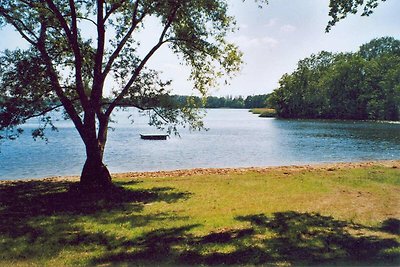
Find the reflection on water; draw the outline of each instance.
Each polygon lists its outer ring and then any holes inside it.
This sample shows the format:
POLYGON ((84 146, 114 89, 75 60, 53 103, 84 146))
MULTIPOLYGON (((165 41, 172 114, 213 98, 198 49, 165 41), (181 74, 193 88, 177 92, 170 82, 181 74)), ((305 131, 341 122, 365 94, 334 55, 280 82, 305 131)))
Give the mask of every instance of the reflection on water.
MULTIPOLYGON (((172 137, 166 141, 156 141, 140 140, 139 133, 153 133, 157 131, 147 125, 148 119, 135 113, 133 117, 135 125, 130 124, 127 111, 120 111, 115 118, 119 123, 112 126, 116 129, 110 132, 106 150, 105 162, 112 172, 163 170, 202 167, 227 167, 270 166, 326 162, 395 159, 400 159, 400 123, 372 122, 297 120, 280 120, 269 118, 260 118, 244 110, 219 110, 209 110, 205 120, 208 131, 195 132, 181 131, 181 137, 172 137)), ((18 141, 2 143, 0 157, 0 179, 8 179, 62 175, 79 175, 85 159, 83 143, 70 123, 59 122, 59 132, 49 132, 50 143, 46 144, 42 141, 33 141, 29 134, 30 130, 28 125, 25 134, 18 141)))

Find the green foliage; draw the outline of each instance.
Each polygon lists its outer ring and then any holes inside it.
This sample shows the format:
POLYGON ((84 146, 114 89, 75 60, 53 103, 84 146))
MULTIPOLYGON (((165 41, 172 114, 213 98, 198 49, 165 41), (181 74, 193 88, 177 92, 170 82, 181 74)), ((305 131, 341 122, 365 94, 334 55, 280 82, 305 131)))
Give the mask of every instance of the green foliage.
POLYGON ((93 117, 93 112, 105 129, 109 116, 115 107, 129 104, 159 115, 162 119, 153 116, 155 125, 170 124, 175 128, 177 121, 172 114, 182 117, 190 125, 197 128, 200 124, 196 121, 192 123, 193 115, 184 113, 190 109, 180 109, 180 114, 170 110, 171 106, 161 106, 164 102, 157 99, 167 94, 170 83, 161 81, 157 71, 145 68, 146 63, 161 46, 168 45, 192 70, 191 77, 196 87, 203 95, 223 75, 228 78, 237 71, 241 62, 241 55, 236 46, 225 41, 226 33, 232 31, 234 26, 234 18, 227 15, 227 2, 222 0, 193 2, 181 0, 159 1, 101 1, 96 4, 91 1, 1 1, 0 8, 0 19, 2 24, 11 24, 31 46, 27 51, 7 51, 2 57, 1 65, 7 73, 0 78, 0 98, 3 106, 8 106, 0 111, 3 118, 0 125, 0 130, 10 130, 34 116, 40 116, 47 110, 51 110, 62 104, 68 117, 72 119, 85 142, 87 138, 86 133, 94 124, 93 119, 85 121, 85 117, 93 117), (144 28, 146 17, 156 17, 161 25, 158 42, 147 48, 148 52, 145 56, 140 56, 137 51, 141 44, 135 39, 135 33, 144 28), (107 97, 107 101, 103 101, 104 91, 104 81, 111 78, 118 85, 114 87, 113 97, 107 97), (83 34, 87 28, 81 28, 84 22, 96 32, 95 39, 83 34), (32 94, 41 96, 41 104, 31 105, 32 94), (28 84, 24 93, 15 94, 15 87, 21 88, 24 84, 28 84), (23 72, 28 74, 23 78, 17 65, 30 69, 23 72), (18 112, 10 109, 18 101, 18 112), (111 32, 114 36, 108 41, 111 32), (8 66, 8 61, 14 64, 8 66), (10 81, 13 77, 15 84, 10 81))
POLYGON ((33 137, 45 138, 45 130, 48 125, 53 129, 52 118, 45 114, 62 106, 65 113, 65 117, 72 120, 86 148, 87 159, 82 174, 82 183, 88 186, 94 184, 109 185, 112 178, 102 161, 107 138, 108 126, 112 112, 118 107, 136 107, 148 113, 150 118, 150 124, 160 129, 177 133, 178 126, 183 125, 195 129, 202 129, 202 114, 196 112, 196 105, 177 106, 168 101, 171 81, 162 81, 159 75, 159 70, 148 69, 147 63, 161 47, 167 46, 180 58, 181 62, 191 68, 190 78, 199 92, 204 96, 210 87, 214 87, 221 78, 229 79, 238 71, 241 63, 241 53, 234 44, 227 42, 226 35, 235 29, 235 19, 227 14, 228 0, 195 1, 185 0, 168 0, 164 1, 146 0, 64 1, 52 0, 25 1, 21 0, 0 1, 0 26, 8 24, 14 28, 29 45, 27 50, 6 51, 0 58, 0 139, 15 139, 22 131, 17 127, 33 117, 42 117, 42 124, 32 132, 33 137), (146 31, 149 18, 157 20, 160 27, 153 44, 144 48, 137 38, 139 31, 146 31), (105 84, 112 84, 112 94, 106 93, 105 84))
POLYGON ((234 97, 230 96, 224 97, 216 97, 209 96, 206 100, 206 107, 211 108, 219 108, 223 107, 230 108, 243 108, 245 104, 245 101, 242 96, 234 97))
POLYGON ((291 74, 285 74, 280 81, 280 87, 274 91, 271 100, 274 104, 278 116, 286 118, 316 118, 339 119, 400 120, 400 72, 400 41, 390 37, 375 39, 368 43, 361 46, 359 51, 355 53, 346 53, 334 54, 324 51, 300 61, 296 70, 291 74))
POLYGON ((40 117, 42 124, 32 132, 32 136, 44 138, 43 132, 47 125, 55 129, 51 122, 51 118, 45 114, 61 106, 56 95, 52 92, 50 82, 45 73, 46 71, 42 60, 38 54, 31 50, 27 51, 16 50, 11 52, 7 50, 0 58, 0 88, 2 88, 0 95, 0 130, 4 130, 4 134, 0 134, 0 138, 8 138, 13 139, 19 135, 22 131, 22 129, 14 127, 18 125, 25 123, 27 119, 34 117, 40 117))
POLYGON ((244 107, 249 109, 252 108, 256 108, 269 107, 270 105, 269 100, 270 94, 265 94, 267 95, 257 95, 247 96, 244 102, 244 107))
POLYGON ((389 55, 387 56, 393 55, 400 56, 400 40, 396 40, 395 38, 391 37, 384 37, 380 38, 374 39, 367 43, 360 46, 358 54, 363 58, 369 60, 375 59, 381 57, 385 55, 389 55))
POLYGON ((361 6, 362 10, 361 16, 368 16, 372 14, 374 9, 378 6, 379 2, 384 2, 387 0, 330 0, 329 5, 330 10, 329 11, 329 15, 331 18, 326 28, 326 32, 329 32, 334 25, 341 20, 347 17, 348 14, 356 14, 361 6))
POLYGON ((203 98, 192 96, 173 96, 173 98, 180 106, 186 103, 188 99, 192 99, 198 107, 211 108, 239 108, 244 109, 257 108, 269 106, 269 98, 270 94, 264 94, 262 95, 256 95, 248 96, 244 99, 241 95, 236 97, 228 96, 224 97, 208 96, 202 99, 203 98))

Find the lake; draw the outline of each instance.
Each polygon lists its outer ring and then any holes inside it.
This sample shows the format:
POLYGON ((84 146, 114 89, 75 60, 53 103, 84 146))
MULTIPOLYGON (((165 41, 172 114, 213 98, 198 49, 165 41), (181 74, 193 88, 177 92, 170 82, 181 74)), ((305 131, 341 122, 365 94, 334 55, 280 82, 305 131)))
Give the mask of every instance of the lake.
MULTIPOLYGON (((400 159, 400 123, 386 122, 339 121, 303 120, 282 120, 271 118, 260 118, 246 110, 214 109, 207 111, 205 122, 208 131, 192 132, 182 129, 180 138, 173 136, 165 141, 140 140, 139 133, 156 133, 157 131, 147 125, 148 119, 134 112, 134 125, 129 122, 127 111, 119 111, 114 119, 120 123, 111 125, 116 129, 110 132, 105 154, 105 163, 112 172, 147 171, 215 167, 234 167, 267 166, 373 160, 400 159)), ((0 146, 0 180, 70 175, 79 175, 85 160, 85 153, 83 144, 71 123, 63 121, 56 123, 60 131, 48 133, 49 142, 34 141, 29 134, 35 121, 31 121, 25 128, 25 132, 18 140, 2 142, 0 146)))

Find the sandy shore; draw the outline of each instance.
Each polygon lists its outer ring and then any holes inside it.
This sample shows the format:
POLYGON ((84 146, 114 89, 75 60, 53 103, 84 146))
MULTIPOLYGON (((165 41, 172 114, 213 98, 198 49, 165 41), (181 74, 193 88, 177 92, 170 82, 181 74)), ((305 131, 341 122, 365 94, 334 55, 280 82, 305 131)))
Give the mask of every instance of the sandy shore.
MULTIPOLYGON (((296 172, 318 170, 333 171, 338 169, 359 168, 374 166, 382 166, 400 169, 400 160, 389 160, 385 161, 376 161, 354 162, 329 163, 323 164, 299 165, 265 167, 226 168, 200 168, 164 171, 140 172, 111 173, 113 178, 130 178, 153 177, 179 177, 195 175, 216 175, 238 174, 250 171, 261 173, 266 173, 276 171, 282 171, 287 174, 296 172)), ((15 180, 6 180, 0 181, 0 184, 40 180, 53 181, 78 181, 80 176, 57 176, 53 177, 15 180)))
POLYGON ((145 172, 137 172, 119 173, 111 175, 116 178, 120 178, 153 177, 175 177, 180 176, 203 175, 210 175, 217 174, 221 175, 230 174, 241 173, 251 171, 262 173, 266 173, 277 170, 287 172, 295 172, 307 170, 317 170, 315 169, 331 171, 338 169, 356 168, 372 166, 376 165, 389 167, 394 168, 400 168, 400 160, 392 160, 388 161, 376 161, 360 162, 338 163, 321 164, 301 165, 280 166, 266 167, 258 167, 236 168, 200 168, 179 170, 167 171, 145 172))

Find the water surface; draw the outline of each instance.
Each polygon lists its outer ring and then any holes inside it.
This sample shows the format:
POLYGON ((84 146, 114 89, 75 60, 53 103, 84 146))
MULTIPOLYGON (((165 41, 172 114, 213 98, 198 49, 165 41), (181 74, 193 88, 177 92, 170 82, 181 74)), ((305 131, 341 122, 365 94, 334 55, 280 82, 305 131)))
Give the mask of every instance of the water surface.
MULTIPOLYGON (((147 125, 148 119, 134 112, 134 124, 132 125, 127 117, 128 111, 119 111, 115 118, 119 123, 113 125, 115 131, 110 131, 104 160, 111 172, 145 171, 181 169, 188 168, 269 166, 352 161, 400 159, 400 124, 383 122, 298 120, 281 120, 270 118, 260 118, 245 110, 214 109, 208 111, 205 121, 208 131, 192 132, 181 130, 181 137, 172 137, 165 141, 140 140, 139 133, 153 133, 158 132, 147 125)), ((32 125, 25 126, 25 133, 18 140, 2 143, 0 147, 0 179, 10 179, 70 175, 79 175, 85 159, 84 146, 73 126, 68 122, 58 122, 59 132, 49 132, 49 144, 42 141, 33 141, 29 135, 32 125)))

